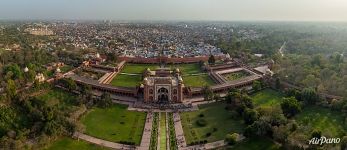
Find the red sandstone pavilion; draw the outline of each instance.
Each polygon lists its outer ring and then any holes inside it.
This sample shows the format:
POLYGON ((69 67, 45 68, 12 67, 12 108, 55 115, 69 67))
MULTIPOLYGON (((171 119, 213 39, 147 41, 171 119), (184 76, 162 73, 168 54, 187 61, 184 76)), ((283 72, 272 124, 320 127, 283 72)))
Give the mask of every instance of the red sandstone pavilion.
MULTIPOLYGON (((191 87, 184 84, 184 78, 182 78, 182 72, 177 68, 171 68, 165 67, 165 64, 177 64, 175 65, 194 63, 200 63, 205 62, 209 59, 206 55, 201 57, 179 58, 157 57, 159 58, 144 58, 122 57, 118 59, 119 61, 116 66, 105 66, 93 61, 86 61, 80 68, 86 69, 86 70, 105 73, 102 77, 97 80, 90 79, 85 77, 79 76, 73 73, 65 75, 66 78, 71 78, 78 84, 91 86, 94 90, 104 92, 109 92, 120 100, 129 98, 146 103, 157 103, 161 104, 176 103, 182 103, 189 99, 203 96, 204 84, 199 87, 191 87), (155 69, 145 69, 141 75, 142 81, 135 87, 124 87, 111 85, 110 82, 117 76, 122 74, 123 67, 128 64, 134 64, 132 63, 141 64, 158 64, 159 67, 155 69)), ((224 63, 212 65, 207 64, 201 65, 201 70, 212 79, 215 84, 210 86, 210 88, 214 93, 219 94, 225 93, 232 88, 244 88, 249 89, 255 80, 262 80, 265 74, 267 74, 269 70, 262 70, 250 68, 238 62, 234 61, 227 55, 214 57, 219 61, 224 63), (226 75, 236 72, 243 72, 246 76, 233 80, 229 80, 226 75)))

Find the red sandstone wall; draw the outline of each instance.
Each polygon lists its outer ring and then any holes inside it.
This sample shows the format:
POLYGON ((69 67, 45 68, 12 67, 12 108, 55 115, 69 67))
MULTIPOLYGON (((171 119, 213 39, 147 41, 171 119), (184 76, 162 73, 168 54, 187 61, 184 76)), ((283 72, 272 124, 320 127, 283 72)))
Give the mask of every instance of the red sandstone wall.
MULTIPOLYGON (((192 63, 202 61, 208 61, 209 56, 194 57, 176 58, 161 57, 153 58, 134 57, 129 57, 122 56, 118 57, 118 61, 124 61, 134 63, 158 63, 161 61, 168 63, 192 63)), ((218 60, 225 58, 224 56, 216 56, 214 57, 218 60)))

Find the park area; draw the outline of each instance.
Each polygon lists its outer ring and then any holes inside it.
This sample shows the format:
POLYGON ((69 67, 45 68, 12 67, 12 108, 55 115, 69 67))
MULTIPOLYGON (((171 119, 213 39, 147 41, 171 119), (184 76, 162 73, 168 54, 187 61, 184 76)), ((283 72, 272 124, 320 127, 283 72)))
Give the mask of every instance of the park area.
POLYGON ((41 93, 35 93, 37 94, 36 97, 37 99, 42 101, 46 103, 46 105, 51 106, 58 106, 58 108, 64 109, 73 105, 76 101, 76 96, 68 92, 58 88, 53 88, 51 89, 50 89, 41 93))
POLYGON ((82 140, 75 140, 67 137, 63 137, 55 141, 46 148, 46 150, 108 150, 108 148, 103 147, 99 146, 86 142, 82 140))
POLYGON ((86 127, 85 133, 91 136, 102 139, 114 142, 123 143, 125 142, 137 145, 141 144, 140 143, 145 123, 146 113, 141 112, 129 111, 127 110, 127 106, 118 104, 116 104, 108 108, 103 109, 99 108, 94 108, 89 111, 86 115, 82 117, 81 121, 86 127))
POLYGON ((279 92, 268 88, 260 91, 252 95, 251 96, 253 100, 253 102, 256 107, 268 107, 272 106, 279 107, 281 102, 282 102, 282 98, 285 96, 283 94, 279 92))
POLYGON ((231 81, 239 79, 246 77, 250 75, 249 73, 243 70, 235 72, 234 72, 222 74, 223 77, 229 81, 231 81))
POLYGON ((345 123, 344 124, 344 119, 343 115, 339 112, 335 111, 330 110, 332 109, 325 108, 318 106, 308 106, 303 109, 300 113, 295 116, 295 120, 300 124, 309 127, 302 131, 303 132, 308 136, 310 136, 312 131, 315 129, 320 131, 322 132, 322 136, 329 137, 342 137, 347 131, 347 127, 345 123))
POLYGON ((200 105, 198 111, 190 112, 184 112, 180 114, 185 137, 188 144, 193 144, 194 142, 198 142, 203 141, 212 142, 220 140, 224 140, 225 136, 229 133, 242 133, 245 126, 242 119, 233 117, 232 112, 225 109, 227 103, 219 102, 208 104, 200 105))

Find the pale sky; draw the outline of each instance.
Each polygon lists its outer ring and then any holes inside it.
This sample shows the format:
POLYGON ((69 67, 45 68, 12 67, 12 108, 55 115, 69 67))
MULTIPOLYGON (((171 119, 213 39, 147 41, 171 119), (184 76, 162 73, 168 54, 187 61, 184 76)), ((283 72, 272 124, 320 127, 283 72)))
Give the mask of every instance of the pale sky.
POLYGON ((15 20, 22 19, 56 19, 60 20, 65 19, 94 20, 149 20, 197 20, 206 21, 210 20, 215 21, 347 21, 347 0, 0 0, 0 19, 11 19, 15 20))

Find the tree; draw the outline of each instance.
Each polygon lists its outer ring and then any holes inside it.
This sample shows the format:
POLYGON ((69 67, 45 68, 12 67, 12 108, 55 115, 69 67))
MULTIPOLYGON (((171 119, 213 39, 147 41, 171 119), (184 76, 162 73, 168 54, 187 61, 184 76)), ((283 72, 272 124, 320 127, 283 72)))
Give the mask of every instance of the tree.
POLYGON ((280 89, 281 87, 280 79, 278 78, 276 78, 275 83, 275 85, 276 89, 280 89))
POLYGON ((281 107, 285 116, 288 117, 292 117, 301 111, 301 107, 299 103, 294 97, 289 97, 291 98, 283 98, 283 102, 281 103, 281 107))
POLYGON ((212 90, 209 86, 205 86, 203 89, 204 99, 207 101, 212 101, 214 97, 214 94, 212 90))
POLYGON ((341 141, 341 145, 340 149, 342 150, 346 150, 347 148, 347 136, 344 136, 341 141))
POLYGON ((272 131, 271 129, 271 125, 262 118, 256 121, 251 125, 247 126, 244 132, 245 136, 249 137, 256 136, 263 136, 268 134, 272 131))
POLYGON ((215 64, 215 59, 214 55, 210 55, 209 59, 208 60, 209 64, 215 64))
POLYGON ((100 100, 98 102, 98 106, 104 108, 108 107, 112 105, 112 101, 110 93, 106 92, 104 92, 101 96, 100 100))
POLYGON ((261 90, 262 86, 260 81, 254 81, 252 87, 254 91, 257 91, 261 90))
POLYGON ((301 97, 303 101, 307 104, 315 104, 316 102, 317 100, 318 102, 319 97, 316 91, 312 88, 305 88, 301 93, 301 97))
POLYGON ((236 144, 238 136, 240 136, 236 133, 231 133, 233 134, 227 134, 225 140, 229 143, 227 144, 232 145, 236 144))
POLYGON ((258 121, 259 115, 259 114, 256 110, 252 109, 247 109, 249 108, 245 109, 245 110, 243 114, 243 118, 246 124, 251 124, 255 122, 257 119, 258 121))
POLYGON ((10 79, 8 81, 7 79, 6 92, 6 93, 9 99, 13 99, 16 95, 16 85, 14 81, 10 79))
POLYGON ((314 129, 311 134, 311 138, 320 138, 322 134, 320 130, 314 129))
POLYGON ((22 73, 20 67, 16 64, 11 64, 7 65, 4 69, 4 73, 7 74, 8 72, 12 72, 13 74, 12 79, 18 79, 22 77, 22 73))

